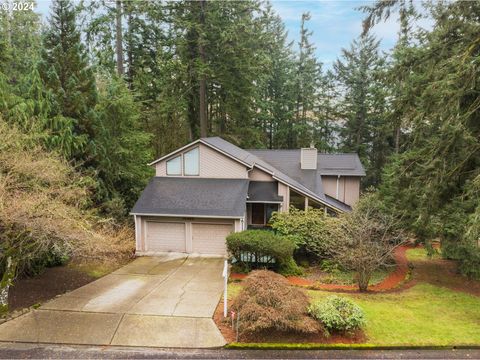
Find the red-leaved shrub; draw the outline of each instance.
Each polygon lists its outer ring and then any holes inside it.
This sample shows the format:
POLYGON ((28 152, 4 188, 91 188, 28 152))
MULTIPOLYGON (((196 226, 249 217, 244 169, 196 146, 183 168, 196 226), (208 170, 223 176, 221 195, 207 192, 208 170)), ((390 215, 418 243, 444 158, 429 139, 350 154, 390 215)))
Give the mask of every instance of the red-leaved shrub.
POLYGON ((309 304, 308 298, 303 291, 290 285, 286 279, 282 276, 273 272, 264 270, 260 270, 252 272, 244 282, 244 285, 242 290, 235 300, 232 307, 238 313, 239 319, 239 333, 242 335, 271 331, 305 333, 314 333, 322 330, 321 325, 307 315, 307 308, 309 304))

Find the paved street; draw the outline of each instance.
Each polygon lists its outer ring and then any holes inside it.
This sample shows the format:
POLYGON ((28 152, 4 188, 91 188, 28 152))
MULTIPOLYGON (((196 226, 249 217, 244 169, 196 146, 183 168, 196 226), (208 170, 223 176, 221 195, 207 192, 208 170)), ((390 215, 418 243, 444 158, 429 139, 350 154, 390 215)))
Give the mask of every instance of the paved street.
POLYGON ((312 358, 325 359, 480 359, 480 350, 347 350, 311 350, 307 351, 295 350, 234 350, 220 349, 216 350, 206 349, 171 349, 137 348, 78 346, 0 343, 0 358, 51 358, 74 359, 82 358, 99 359, 308 359, 312 358))

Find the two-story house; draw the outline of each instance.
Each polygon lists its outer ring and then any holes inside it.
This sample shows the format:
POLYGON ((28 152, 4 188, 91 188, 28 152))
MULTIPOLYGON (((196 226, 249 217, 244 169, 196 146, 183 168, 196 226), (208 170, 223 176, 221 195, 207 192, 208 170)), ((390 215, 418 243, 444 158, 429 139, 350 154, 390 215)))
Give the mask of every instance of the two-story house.
POLYGON ((148 164, 155 167, 156 173, 142 193, 131 212, 135 219, 136 249, 138 255, 165 252, 176 252, 226 255, 225 237, 231 232, 244 230, 249 227, 264 227, 274 211, 288 211, 291 205, 299 209, 318 208, 332 214, 350 211, 352 206, 359 198, 361 177, 366 174, 357 154, 321 154, 314 147, 292 150, 244 150, 218 137, 210 137, 197 140, 148 164))

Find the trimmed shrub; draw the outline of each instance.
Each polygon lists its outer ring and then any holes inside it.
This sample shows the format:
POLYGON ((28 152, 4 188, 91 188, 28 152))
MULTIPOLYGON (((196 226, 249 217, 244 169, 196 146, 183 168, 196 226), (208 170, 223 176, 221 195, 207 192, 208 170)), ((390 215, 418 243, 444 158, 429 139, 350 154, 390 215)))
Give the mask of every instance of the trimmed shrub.
POLYGON ((325 302, 318 302, 309 306, 308 311, 311 316, 323 324, 327 331, 332 332, 351 332, 360 328, 364 325, 365 321, 363 310, 360 307, 350 300, 346 298, 333 295, 326 298, 325 302))
POLYGON ((317 322, 308 316, 307 309, 309 301, 307 296, 302 290, 290 285, 286 279, 282 276, 273 272, 264 270, 258 270, 253 272, 245 279, 243 289, 235 300, 232 306, 239 316, 239 333, 242 335, 271 331, 305 333, 314 333, 322 330, 322 326, 317 322))
POLYGON ((339 235, 340 228, 338 219, 325 214, 324 210, 315 209, 311 209, 304 211, 291 207, 288 213, 283 213, 277 212, 272 215, 271 222, 272 227, 278 234, 291 237, 295 242, 299 248, 304 249, 308 255, 313 255, 316 259, 328 257, 331 244, 339 235))
POLYGON ((230 234, 226 239, 227 247, 231 257, 235 258, 235 263, 240 267, 246 270, 253 268, 259 268, 264 267, 279 270, 284 269, 288 272, 298 272, 298 267, 294 262, 292 257, 295 246, 294 242, 289 238, 277 235, 274 232, 265 230, 246 230, 244 231, 230 234))

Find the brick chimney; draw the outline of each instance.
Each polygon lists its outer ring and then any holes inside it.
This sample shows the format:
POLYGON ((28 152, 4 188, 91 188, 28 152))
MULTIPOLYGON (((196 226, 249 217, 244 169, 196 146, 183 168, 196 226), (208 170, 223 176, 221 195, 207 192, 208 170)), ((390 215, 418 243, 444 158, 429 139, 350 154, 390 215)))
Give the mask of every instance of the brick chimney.
POLYGON ((317 159, 318 153, 316 148, 312 146, 309 148, 302 148, 301 151, 301 160, 300 158, 301 165, 301 169, 304 170, 316 170, 317 168, 317 159))

